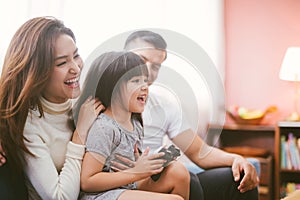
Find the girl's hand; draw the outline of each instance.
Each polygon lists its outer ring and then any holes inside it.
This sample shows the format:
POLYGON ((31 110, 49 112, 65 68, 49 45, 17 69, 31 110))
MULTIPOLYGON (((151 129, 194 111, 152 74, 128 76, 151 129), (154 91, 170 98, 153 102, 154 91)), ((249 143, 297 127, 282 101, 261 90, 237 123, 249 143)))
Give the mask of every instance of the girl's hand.
POLYGON ((163 156, 164 154, 163 152, 150 155, 148 155, 150 150, 149 147, 146 149, 142 155, 139 155, 139 153, 136 144, 135 147, 135 151, 134 149, 136 161, 133 161, 127 158, 120 155, 116 155, 116 158, 121 162, 115 161, 111 161, 111 167, 115 172, 121 171, 134 173, 138 173, 142 174, 145 178, 150 176, 154 174, 160 173, 163 169, 163 165, 166 161, 162 159, 157 159, 163 156))
POLYGON ((82 105, 79 112, 78 119, 75 132, 74 132, 72 141, 76 143, 83 144, 85 144, 89 128, 90 128, 94 121, 102 110, 106 109, 105 108, 100 101, 96 99, 92 99, 92 97, 89 97, 82 105))
POLYGON ((159 159, 157 159, 161 157, 165 154, 163 153, 164 152, 160 153, 149 155, 148 154, 150 150, 148 146, 147 148, 137 160, 136 162, 131 162, 128 169, 124 170, 124 172, 137 173, 144 178, 148 177, 154 174, 160 173, 163 169, 163 167, 162 167, 165 162, 165 160, 159 159))

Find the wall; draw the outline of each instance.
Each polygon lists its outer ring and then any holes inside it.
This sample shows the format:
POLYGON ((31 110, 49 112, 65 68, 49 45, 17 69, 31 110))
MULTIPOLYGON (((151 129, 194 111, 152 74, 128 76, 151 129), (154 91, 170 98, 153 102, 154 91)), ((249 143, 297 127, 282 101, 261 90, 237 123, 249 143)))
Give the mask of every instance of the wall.
POLYGON ((79 0, 0 0, 0 72, 6 49, 14 33, 20 25, 30 18, 45 15, 52 15, 64 21, 66 25, 72 28, 76 35, 81 56, 85 59, 96 47, 112 37, 118 34, 132 30, 146 28, 161 28, 173 30, 186 36, 193 40, 204 48, 212 58, 222 74, 224 73, 223 24, 223 1, 217 0, 190 0, 183 2, 180 0, 154 0, 150 2, 146 0, 136 0, 124 1, 114 0, 106 1, 90 0, 86 2, 79 0), (195 21, 198 28, 195 29, 195 21))
MULTIPOLYGON (((150 28, 159 28, 168 29, 184 35, 202 47, 208 54, 221 74, 221 78, 224 78, 224 49, 223 0, 189 0, 184 2, 180 0, 154 0, 150 2, 146 0, 135 0, 125 1, 113 0, 107 1, 89 0, 89 1, 73 0, 0 0, 0 39, 0 73, 6 49, 14 33, 20 25, 24 23, 27 19, 38 16, 51 15, 63 20, 67 26, 72 28, 77 38, 77 43, 80 55, 86 62, 90 53, 101 44, 119 34, 137 29, 150 28)), ((184 102, 197 114, 198 119, 193 121, 198 123, 199 130, 206 129, 206 125, 211 119, 211 104, 207 103, 212 101, 202 87, 198 83, 189 85, 192 89, 196 88, 202 95, 198 105, 192 104, 190 99, 184 102)), ((171 62, 171 55, 169 55, 167 60, 164 64, 172 67, 176 65, 181 67, 179 74, 189 71, 177 62, 171 62)), ((222 96, 215 99, 222 100, 223 106, 223 91, 213 93, 222 96)), ((84 67, 81 80, 83 81, 88 67, 84 67)), ((120 42, 120 48, 122 48, 125 39, 120 42)), ((195 76, 193 74, 186 80, 190 80, 195 76)), ((196 51, 191 50, 190 54, 197 53, 196 51)), ((213 105, 214 107, 219 108, 219 105, 213 105)), ((160 72, 160 78, 164 74, 160 72)), ((179 45, 185 46, 179 42, 179 45)), ((191 118, 195 119, 193 114, 191 118)))
POLYGON ((300 46, 300 1, 296 0, 225 0, 225 23, 226 59, 225 70, 226 78, 225 82, 226 98, 226 106, 235 105, 244 106, 248 108, 253 108, 264 109, 271 105, 275 105, 279 108, 276 113, 268 115, 262 123, 273 124, 278 120, 282 120, 293 111, 294 87, 293 83, 288 81, 279 80, 279 72, 286 49, 290 46, 300 46))

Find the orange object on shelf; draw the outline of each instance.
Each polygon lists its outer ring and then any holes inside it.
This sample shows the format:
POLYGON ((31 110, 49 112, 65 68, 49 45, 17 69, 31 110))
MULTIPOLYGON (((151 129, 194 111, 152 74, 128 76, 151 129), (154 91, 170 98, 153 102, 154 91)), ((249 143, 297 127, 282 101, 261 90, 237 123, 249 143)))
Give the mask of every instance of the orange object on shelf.
POLYGON ((228 115, 232 120, 238 124, 253 125, 259 125, 264 118, 267 114, 273 112, 277 110, 277 108, 276 106, 272 106, 268 107, 265 111, 255 110, 248 110, 244 108, 243 109, 246 114, 242 115, 240 111, 242 107, 239 107, 235 106, 234 108, 230 108, 226 111, 228 115))
POLYGON ((264 115, 261 117, 253 119, 244 119, 238 116, 236 116, 232 114, 229 112, 227 112, 227 113, 233 121, 234 121, 238 124, 252 125, 256 125, 260 124, 264 117, 264 115))

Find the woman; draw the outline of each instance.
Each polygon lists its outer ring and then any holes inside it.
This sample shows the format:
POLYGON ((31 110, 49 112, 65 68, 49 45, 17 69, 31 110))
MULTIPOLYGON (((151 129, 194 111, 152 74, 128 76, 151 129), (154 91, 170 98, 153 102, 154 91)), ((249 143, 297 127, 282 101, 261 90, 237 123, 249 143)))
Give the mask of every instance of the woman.
POLYGON ((89 128, 103 107, 98 100, 88 98, 81 107, 75 130, 71 113, 72 103, 71 99, 77 98, 80 94, 79 79, 83 63, 76 46, 74 33, 60 21, 52 17, 39 17, 28 20, 20 27, 13 37, 7 51, 4 62, 2 74, 0 81, 0 139, 11 173, 22 176, 23 170, 28 178, 29 198, 56 199, 77 199, 79 193, 81 164, 85 148, 85 142, 89 128))

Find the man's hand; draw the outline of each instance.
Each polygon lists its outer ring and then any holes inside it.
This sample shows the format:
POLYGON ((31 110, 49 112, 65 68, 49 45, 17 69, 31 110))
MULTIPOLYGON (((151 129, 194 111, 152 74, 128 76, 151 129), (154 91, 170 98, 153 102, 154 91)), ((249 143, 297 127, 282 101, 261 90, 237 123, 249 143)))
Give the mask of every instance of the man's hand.
POLYGON ((232 166, 232 170, 235 182, 236 181, 240 181, 240 185, 238 186, 238 190, 242 193, 246 192, 246 191, 254 189, 259 183, 259 179, 257 175, 255 167, 248 161, 244 158, 240 156, 237 156, 234 160, 232 166), (242 180, 240 180, 241 178, 241 173, 244 173, 242 180))
MULTIPOLYGON (((116 154, 116 159, 117 157, 118 161, 111 161, 111 168, 115 171, 121 171, 131 168, 135 166, 135 161, 133 161, 127 158, 120 155, 116 154), (118 162, 119 161, 121 162, 118 162)), ((135 160, 138 160, 140 155, 140 153, 138 149, 138 146, 135 144, 134 150, 135 160)))

